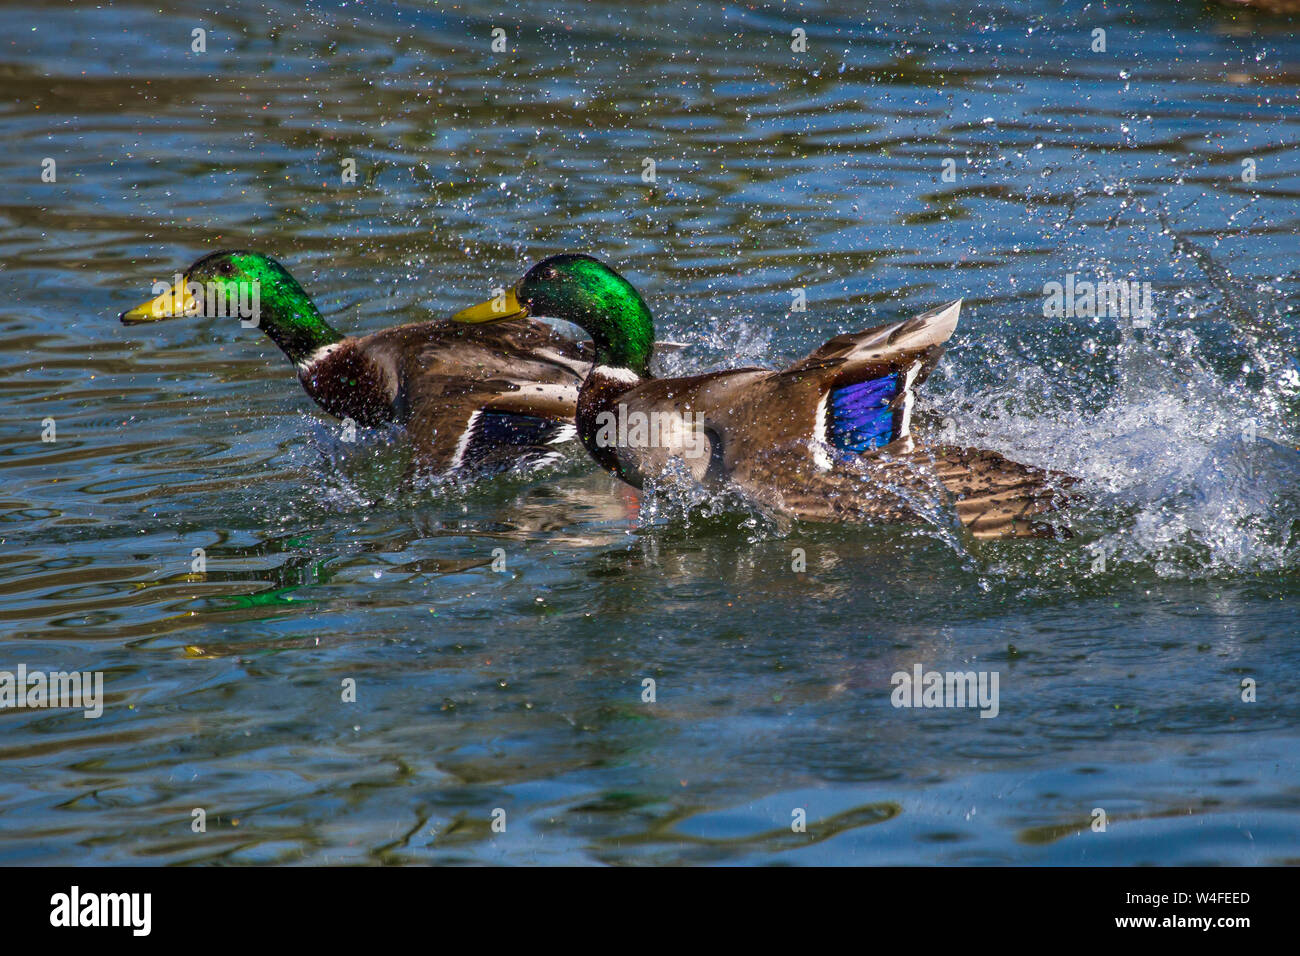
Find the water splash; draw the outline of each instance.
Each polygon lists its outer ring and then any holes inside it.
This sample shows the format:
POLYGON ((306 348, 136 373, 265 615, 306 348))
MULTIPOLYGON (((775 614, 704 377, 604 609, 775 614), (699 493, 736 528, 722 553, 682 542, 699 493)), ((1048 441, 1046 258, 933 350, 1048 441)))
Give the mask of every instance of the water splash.
POLYGON ((1065 471, 1081 478, 1080 499, 1066 512, 1078 539, 1069 574, 1098 576, 1140 569, 1168 578, 1289 570, 1300 556, 1300 457, 1292 424, 1281 416, 1284 405, 1276 394, 1263 394, 1212 368, 1204 358, 1205 343, 1189 329, 1122 341, 1111 354, 1116 382, 1108 394, 1079 393, 1076 380, 1051 376, 1040 366, 1021 364, 1007 370, 1002 387, 976 391, 959 384, 947 396, 930 398, 951 418, 960 441, 989 447, 1031 463, 1065 471))

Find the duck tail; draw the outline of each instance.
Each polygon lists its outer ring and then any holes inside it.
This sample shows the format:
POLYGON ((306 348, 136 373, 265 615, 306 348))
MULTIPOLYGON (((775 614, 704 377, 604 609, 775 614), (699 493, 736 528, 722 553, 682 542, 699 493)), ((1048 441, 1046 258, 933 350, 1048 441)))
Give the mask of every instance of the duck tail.
POLYGON ((1065 491, 1077 480, 1062 473, 1016 462, 992 451, 951 446, 919 446, 902 454, 890 450, 842 457, 830 471, 818 466, 814 456, 793 456, 780 449, 749 459, 743 489, 758 501, 793 517, 822 522, 890 522, 941 521, 945 502, 974 538, 1069 537, 1068 529, 1055 527, 1041 519, 1073 500, 1065 491))
POLYGON ((913 454, 927 460, 934 475, 953 497, 958 517, 974 536, 981 538, 1069 536, 1068 529, 1056 527, 1038 519, 1069 504, 1076 497, 1065 492, 1079 480, 1059 471, 1022 464, 993 451, 952 446, 934 446, 919 449, 913 454))

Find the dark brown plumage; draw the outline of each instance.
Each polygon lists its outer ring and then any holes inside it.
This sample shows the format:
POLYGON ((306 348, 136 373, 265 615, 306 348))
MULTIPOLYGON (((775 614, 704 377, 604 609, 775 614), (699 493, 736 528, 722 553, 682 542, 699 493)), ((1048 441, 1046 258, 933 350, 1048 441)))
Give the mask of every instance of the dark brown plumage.
POLYGON ((483 413, 545 420, 558 426, 545 441, 564 437, 558 427, 572 423, 580 383, 591 363, 591 347, 566 339, 545 323, 523 320, 502 325, 473 327, 439 321, 400 326, 361 337, 346 337, 324 348, 299 365, 299 379, 307 393, 331 414, 367 425, 395 424, 405 427, 411 443, 415 471, 427 474, 446 474, 466 464, 483 413))

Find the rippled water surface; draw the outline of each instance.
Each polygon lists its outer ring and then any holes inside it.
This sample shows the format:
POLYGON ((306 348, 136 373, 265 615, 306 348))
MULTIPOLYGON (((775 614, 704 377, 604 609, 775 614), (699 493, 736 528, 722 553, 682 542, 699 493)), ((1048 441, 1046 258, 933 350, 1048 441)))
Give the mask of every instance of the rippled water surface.
POLYGON ((1300 572, 1300 368, 1297 349, 1300 45, 1293 22, 1198 2, 792 3, 783 5, 503 4, 229 3, 1 5, 0 200, 0 668, 102 670, 108 702, 99 720, 66 710, 0 710, 0 862, 959 863, 1274 863, 1300 861, 1300 572), (352 446, 304 394, 268 339, 214 319, 125 328, 114 317, 203 252, 246 245, 281 258, 341 329, 373 330, 474 303, 548 253, 582 249, 612 261, 646 294, 663 337, 691 344, 662 360, 669 372, 789 361, 833 336, 965 297, 962 323, 920 409, 932 430, 1083 478, 1066 540, 975 542, 949 527, 779 527, 753 513, 634 494, 577 454, 544 472, 418 494, 400 492, 401 436, 364 432, 352 446), (1044 317, 1044 284, 1069 277, 1151 282, 1157 315, 1146 330, 1109 317, 1044 317), (1000 714, 893 708, 891 676, 915 666, 999 674, 1000 714))

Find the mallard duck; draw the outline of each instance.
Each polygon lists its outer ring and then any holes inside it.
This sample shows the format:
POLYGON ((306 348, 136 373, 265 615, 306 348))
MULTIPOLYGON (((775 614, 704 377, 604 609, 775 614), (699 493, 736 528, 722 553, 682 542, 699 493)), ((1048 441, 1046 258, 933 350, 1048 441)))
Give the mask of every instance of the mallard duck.
POLYGON ((592 337, 596 358, 579 391, 576 420, 579 438, 596 461, 633 487, 674 474, 710 487, 731 487, 772 512, 812 521, 915 521, 942 501, 952 499, 961 522, 977 537, 1041 535, 1052 531, 1031 519, 1062 504, 1057 488, 1071 483, 1066 476, 1014 462, 995 452, 945 445, 917 445, 911 432, 915 392, 935 366, 958 322, 961 300, 907 320, 833 338, 808 357, 784 369, 743 368, 678 378, 652 378, 648 366, 655 337, 650 310, 632 285, 607 264, 587 255, 563 254, 538 262, 504 297, 457 312, 455 321, 472 324, 546 316, 574 322, 592 337))
POLYGON ((200 258, 168 289, 152 300, 121 314, 121 322, 129 324, 194 315, 240 318, 244 326, 259 325, 293 363, 305 392, 330 414, 366 426, 404 425, 412 444, 411 478, 416 474, 443 475, 462 469, 544 461, 557 453, 553 446, 572 438, 577 394, 594 355, 589 347, 563 337, 547 324, 527 320, 504 326, 474 329, 444 320, 401 325, 363 336, 347 336, 332 328, 299 283, 275 259, 254 251, 221 251, 200 258))

